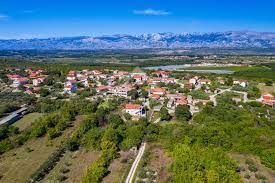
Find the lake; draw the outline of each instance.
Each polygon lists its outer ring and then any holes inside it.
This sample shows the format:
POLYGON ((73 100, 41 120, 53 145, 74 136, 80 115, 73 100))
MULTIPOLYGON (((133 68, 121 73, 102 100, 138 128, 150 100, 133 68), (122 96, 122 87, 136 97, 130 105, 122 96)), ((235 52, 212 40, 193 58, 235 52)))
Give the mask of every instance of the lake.
POLYGON ((205 73, 222 74, 233 74, 234 72, 234 71, 223 69, 208 69, 210 70, 205 69, 201 70, 197 69, 189 69, 187 70, 186 68, 194 67, 194 65, 189 64, 186 64, 182 65, 168 65, 162 66, 164 65, 148 67, 143 67, 143 69, 152 70, 159 70, 176 71, 183 71, 190 72, 205 73))

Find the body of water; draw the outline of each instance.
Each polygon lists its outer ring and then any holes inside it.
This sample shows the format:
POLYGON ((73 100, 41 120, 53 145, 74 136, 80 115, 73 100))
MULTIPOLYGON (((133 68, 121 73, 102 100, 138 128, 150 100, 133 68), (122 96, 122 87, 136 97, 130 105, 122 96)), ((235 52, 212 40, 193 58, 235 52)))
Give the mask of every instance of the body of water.
POLYGON ((223 69, 208 69, 210 70, 205 69, 201 70, 197 69, 189 69, 187 70, 186 68, 194 67, 194 65, 189 64, 185 64, 183 65, 173 65, 159 66, 145 67, 142 69, 153 70, 159 70, 176 71, 183 71, 190 72, 205 73, 222 74, 233 74, 234 72, 234 71, 223 69))

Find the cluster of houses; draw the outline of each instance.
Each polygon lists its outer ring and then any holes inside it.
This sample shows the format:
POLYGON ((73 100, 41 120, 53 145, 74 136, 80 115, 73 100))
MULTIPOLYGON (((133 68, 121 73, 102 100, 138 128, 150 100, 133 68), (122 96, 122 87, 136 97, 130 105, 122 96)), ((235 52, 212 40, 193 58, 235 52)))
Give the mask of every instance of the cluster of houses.
MULTIPOLYGON (((186 88, 192 91, 192 90, 203 89, 207 93, 211 84, 211 80, 196 76, 188 75, 182 80, 171 77, 169 71, 157 70, 148 74, 144 72, 131 72, 115 70, 86 70, 76 71, 72 70, 67 73, 64 85, 63 93, 72 94, 79 90, 80 91, 86 88, 94 88, 98 96, 115 96, 122 97, 131 101, 124 106, 124 111, 135 118, 146 117, 146 112, 145 108, 150 106, 151 99, 159 104, 152 110, 157 111, 162 107, 166 107, 172 114, 178 105, 188 105, 195 111, 199 111, 196 107, 198 103, 202 103, 205 105, 208 101, 192 99, 191 95, 186 96, 178 90, 170 91, 168 87, 160 87, 159 83, 163 83, 166 85, 176 84, 182 88, 186 88), (144 97, 139 97, 138 100, 143 104, 133 104, 138 102, 132 101, 131 91, 135 90, 137 94, 141 94, 141 88, 147 91, 148 96, 144 97)), ((24 75, 14 74, 8 74, 7 76, 11 82, 11 87, 15 88, 24 87, 26 93, 32 94, 38 92, 47 77, 42 70, 38 70, 26 69, 24 75)), ((261 102, 272 107, 275 106, 275 97, 269 94, 267 95, 262 95, 261 102)), ((248 87, 248 82, 244 80, 234 80, 232 85, 238 85, 244 87, 248 87)), ((218 82, 223 85, 225 84, 223 78, 217 78, 218 82)))
POLYGON ((9 74, 7 74, 7 76, 10 81, 11 82, 10 87, 17 89, 21 87, 25 88, 24 92, 29 94, 38 93, 40 89, 40 87, 44 82, 47 77, 47 75, 45 75, 43 70, 39 69, 39 70, 26 69, 25 71, 24 69, 24 76, 15 73, 9 74))

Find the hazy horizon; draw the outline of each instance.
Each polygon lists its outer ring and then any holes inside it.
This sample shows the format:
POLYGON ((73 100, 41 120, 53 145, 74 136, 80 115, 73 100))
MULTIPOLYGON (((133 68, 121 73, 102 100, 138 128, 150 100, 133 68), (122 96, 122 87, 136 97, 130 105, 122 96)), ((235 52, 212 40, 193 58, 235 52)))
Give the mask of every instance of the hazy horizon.
POLYGON ((240 1, 234 0, 230 1, 202 0, 189 1, 171 0, 172 1, 159 0, 158 2, 145 0, 134 0, 130 1, 124 0, 116 2, 110 0, 94 1, 86 1, 82 0, 78 1, 70 2, 64 0, 56 1, 50 0, 45 2, 32 0, 24 2, 18 0, 0 1, 0 39, 48 38, 53 37, 94 36, 120 34, 137 34, 167 32, 179 33, 186 32, 190 33, 197 32, 215 32, 238 31, 247 30, 261 32, 275 32, 275 15, 273 11, 275 8, 275 2, 270 0, 263 0, 260 2, 255 0, 249 1, 240 1))

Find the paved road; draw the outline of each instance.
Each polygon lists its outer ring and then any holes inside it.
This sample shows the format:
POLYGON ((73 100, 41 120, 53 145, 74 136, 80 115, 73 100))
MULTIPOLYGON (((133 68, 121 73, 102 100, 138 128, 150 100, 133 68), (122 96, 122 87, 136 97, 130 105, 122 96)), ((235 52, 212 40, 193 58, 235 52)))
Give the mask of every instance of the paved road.
POLYGON ((134 162, 126 179, 125 183, 132 183, 136 170, 141 159, 145 151, 146 143, 142 143, 137 156, 134 162))
POLYGON ((228 91, 231 91, 231 88, 227 89, 221 90, 219 92, 210 96, 210 100, 213 102, 214 106, 217 106, 216 96, 228 91))
POLYGON ((254 101, 256 100, 249 100, 248 98, 248 94, 247 92, 243 92, 234 90, 231 89, 233 88, 228 88, 230 89, 221 90, 216 94, 210 96, 210 99, 214 104, 215 107, 217 104, 216 98, 218 94, 219 95, 227 91, 236 93, 244 95, 243 96, 243 101, 244 103, 254 101))

